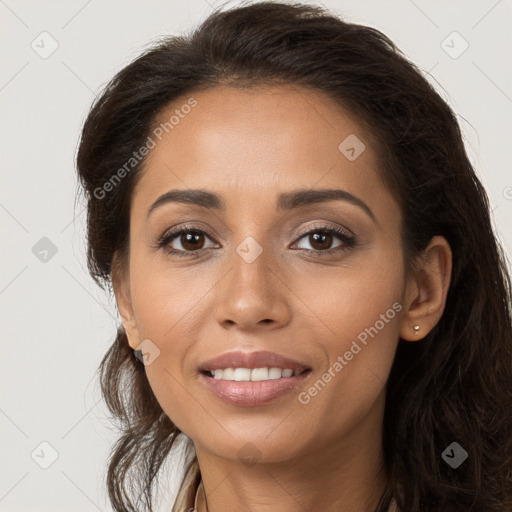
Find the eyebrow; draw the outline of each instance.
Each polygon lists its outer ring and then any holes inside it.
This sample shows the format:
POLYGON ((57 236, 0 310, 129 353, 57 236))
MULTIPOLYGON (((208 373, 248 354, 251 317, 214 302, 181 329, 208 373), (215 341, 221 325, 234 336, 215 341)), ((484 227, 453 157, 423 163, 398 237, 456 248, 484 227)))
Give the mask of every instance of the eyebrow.
MULTIPOLYGON (((294 209, 319 203, 333 200, 344 201, 359 207, 376 223, 375 215, 366 203, 359 198, 344 190, 338 189, 301 189, 299 190, 283 193, 278 198, 277 205, 277 209, 281 211, 289 211, 294 209)), ((184 190, 176 189, 167 192, 158 197, 148 210, 147 217, 155 210, 165 204, 172 203, 177 203, 190 204, 209 209, 220 211, 225 211, 226 205, 222 198, 217 194, 206 190, 194 189, 188 189, 184 190)))

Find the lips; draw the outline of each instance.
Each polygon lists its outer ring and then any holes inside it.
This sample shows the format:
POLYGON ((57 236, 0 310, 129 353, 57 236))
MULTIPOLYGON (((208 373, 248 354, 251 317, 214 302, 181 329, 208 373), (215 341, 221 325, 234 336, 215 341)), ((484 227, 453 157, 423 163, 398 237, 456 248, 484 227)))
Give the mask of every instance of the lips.
POLYGON ((199 364, 198 371, 203 373, 210 372, 217 369, 236 368, 245 368, 249 369, 262 368, 269 368, 292 369, 296 375, 312 368, 306 363, 269 351, 246 352, 238 351, 232 351, 220 355, 199 364))
POLYGON ((239 382, 231 380, 218 380, 208 376, 203 372, 199 372, 199 381, 215 396, 223 402, 236 407, 249 407, 262 406, 270 403, 280 398, 283 400, 298 394, 299 390, 305 386, 311 374, 307 369, 301 374, 289 377, 283 377, 272 380, 239 382))
POLYGON ((293 391, 297 391, 310 377, 312 370, 311 366, 304 362, 269 351, 258 351, 254 352, 232 351, 223 354, 198 364, 199 381, 217 397, 222 401, 233 406, 252 407, 266 404, 286 395, 290 396, 293 391), (234 380, 224 378, 226 372, 234 374, 234 380), (247 379, 247 374, 253 371, 250 380, 247 379), (274 374, 279 373, 279 369, 284 370, 281 376, 274 374), (253 379, 255 371, 260 378, 253 379), (244 374, 237 377, 236 372, 244 374), (259 375, 268 371, 267 375, 259 375), (289 370, 293 370, 291 376, 289 370))

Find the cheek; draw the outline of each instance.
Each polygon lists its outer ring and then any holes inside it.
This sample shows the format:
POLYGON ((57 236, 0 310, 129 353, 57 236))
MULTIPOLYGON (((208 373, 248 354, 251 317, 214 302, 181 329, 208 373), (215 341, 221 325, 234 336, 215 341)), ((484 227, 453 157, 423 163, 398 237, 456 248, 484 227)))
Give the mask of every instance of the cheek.
POLYGON ((215 281, 210 282, 206 275, 199 279, 189 270, 176 268, 163 270, 152 268, 151 261, 137 262, 134 258, 133 263, 134 272, 131 277, 131 290, 132 302, 141 339, 149 339, 155 345, 159 355, 152 363, 145 368, 150 385, 161 407, 179 429, 188 432, 195 413, 191 415, 191 404, 194 400, 194 390, 189 390, 191 369, 185 366, 190 363, 190 354, 194 347, 194 343, 202 337, 199 331, 202 323, 207 318, 205 308, 215 281))
POLYGON ((391 255, 387 256, 383 251, 379 254, 370 254, 356 264, 348 264, 336 269, 329 267, 320 268, 314 272, 314 279, 311 279, 311 272, 296 273, 293 279, 293 293, 301 299, 296 304, 307 316, 315 321, 326 337, 345 341, 355 338, 361 332, 379 322, 378 327, 382 327, 380 320, 382 315, 386 315, 384 332, 389 330, 391 325, 395 328, 397 312, 392 306, 401 299, 403 286, 402 265, 401 260, 391 255))
POLYGON ((211 275, 203 271, 198 279, 198 273, 185 268, 166 268, 160 264, 156 266, 149 258, 148 261, 140 261, 137 268, 134 261, 133 268, 138 270, 131 275, 131 288, 132 302, 141 335, 170 344, 177 349, 187 341, 187 337, 182 335, 187 332, 190 340, 190 333, 202 312, 206 301, 215 283, 215 279, 210 279, 211 275))
POLYGON ((402 286, 402 273, 399 258, 389 259, 387 265, 369 264, 365 267, 340 269, 339 278, 335 279, 329 274, 317 274, 315 280, 304 280, 296 292, 314 315, 309 317, 317 323, 314 342, 324 353, 325 365, 321 368, 300 402, 314 416, 321 415, 323 411, 330 411, 334 424, 355 421, 366 413, 384 389, 393 361, 399 337, 401 312, 403 307, 400 302, 402 286))

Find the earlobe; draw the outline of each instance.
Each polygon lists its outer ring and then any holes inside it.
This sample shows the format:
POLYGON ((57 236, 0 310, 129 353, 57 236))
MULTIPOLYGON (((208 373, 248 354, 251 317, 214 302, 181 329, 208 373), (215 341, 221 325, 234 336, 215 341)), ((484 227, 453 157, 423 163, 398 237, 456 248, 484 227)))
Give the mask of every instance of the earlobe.
POLYGON ((435 326, 439 321, 444 311, 451 278, 452 262, 452 251, 446 239, 440 236, 434 236, 419 260, 420 264, 407 285, 407 300, 400 333, 401 338, 408 341, 417 341, 423 339, 435 326))
POLYGON ((123 326, 127 335, 130 347, 135 350, 140 344, 138 328, 135 319, 127 277, 125 272, 119 270, 117 265, 112 265, 112 285, 116 300, 117 307, 122 320, 123 326))

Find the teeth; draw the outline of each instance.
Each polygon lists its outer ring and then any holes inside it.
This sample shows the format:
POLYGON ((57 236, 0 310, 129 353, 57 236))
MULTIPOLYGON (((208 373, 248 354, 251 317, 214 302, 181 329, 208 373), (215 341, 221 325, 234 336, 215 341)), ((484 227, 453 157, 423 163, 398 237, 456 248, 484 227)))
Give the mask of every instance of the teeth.
MULTIPOLYGON (((216 369, 211 372, 214 379, 241 381, 259 381, 277 379, 284 377, 291 377, 294 373, 293 369, 270 368, 257 368, 253 369, 243 368, 227 368, 225 369, 216 369)), ((295 374, 300 374, 298 370, 295 374)))
POLYGON ((255 381, 268 380, 269 376, 269 372, 268 368, 255 368, 257 369, 253 369, 250 373, 250 380, 255 381))
POLYGON ((250 381, 251 379, 251 371, 250 369, 242 368, 236 368, 234 371, 234 380, 237 381, 250 381))
POLYGON ((282 370, 279 368, 270 368, 268 374, 269 379, 278 379, 280 378, 282 374, 282 370))
MULTIPOLYGON (((225 380, 234 380, 234 369, 230 368, 228 368, 224 370, 221 370, 222 373, 217 377, 217 373, 216 373, 215 378, 224 378, 224 371, 225 373, 225 380)), ((220 371, 218 370, 215 371, 218 372, 220 371)))

